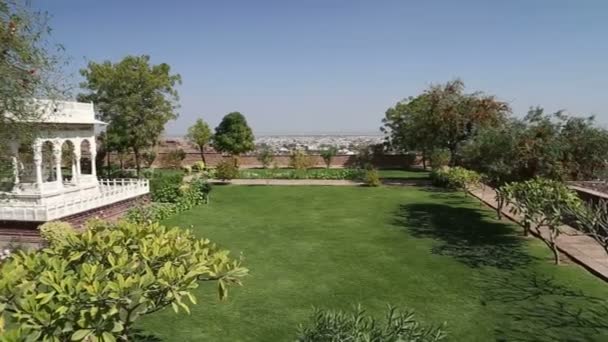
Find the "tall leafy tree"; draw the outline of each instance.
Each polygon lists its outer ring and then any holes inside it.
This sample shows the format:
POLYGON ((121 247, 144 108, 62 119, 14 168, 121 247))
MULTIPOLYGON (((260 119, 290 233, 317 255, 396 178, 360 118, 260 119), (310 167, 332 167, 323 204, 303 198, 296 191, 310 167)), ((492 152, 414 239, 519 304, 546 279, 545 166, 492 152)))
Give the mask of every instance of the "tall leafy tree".
POLYGON ((481 127, 502 125, 511 109, 505 102, 498 101, 494 96, 486 95, 481 92, 465 93, 463 81, 457 79, 440 85, 433 85, 418 96, 397 104, 397 106, 388 110, 383 121, 384 125, 384 130, 392 147, 399 149, 414 149, 425 151, 436 149, 448 149, 451 154, 451 164, 458 163, 458 151, 463 143, 475 135, 481 127))
POLYGON ((188 128, 188 132, 186 136, 189 141, 195 145, 199 149, 202 161, 206 164, 204 154, 204 150, 205 146, 209 143, 212 137, 212 132, 208 124, 204 120, 199 118, 195 123, 195 124, 188 128))
POLYGON ((213 138, 213 145, 215 149, 221 152, 225 152, 235 156, 244 153, 252 151, 255 147, 254 140, 254 135, 245 118, 240 112, 231 112, 225 116, 215 130, 215 134, 213 138))
POLYGON ((164 63, 156 65, 150 64, 150 56, 128 56, 116 63, 105 61, 101 63, 90 62, 86 68, 80 71, 85 80, 80 87, 89 91, 79 95, 79 99, 94 102, 101 119, 109 123, 108 130, 112 130, 122 138, 118 141, 124 144, 124 149, 130 149, 134 154, 136 167, 139 175, 141 167, 141 153, 146 149, 155 144, 168 121, 177 118, 178 98, 177 85, 181 84, 181 78, 179 74, 172 74, 169 65, 164 63))
POLYGON ((30 1, 22 0, 0 0, 0 179, 6 172, 13 174, 8 159, 8 143, 17 140, 27 141, 36 131, 35 126, 27 123, 40 116, 40 105, 31 100, 35 98, 54 99, 63 97, 64 93, 61 80, 58 76, 58 72, 61 65, 61 55, 62 47, 49 43, 48 39, 50 31, 48 24, 48 15, 34 10, 31 6, 30 1))

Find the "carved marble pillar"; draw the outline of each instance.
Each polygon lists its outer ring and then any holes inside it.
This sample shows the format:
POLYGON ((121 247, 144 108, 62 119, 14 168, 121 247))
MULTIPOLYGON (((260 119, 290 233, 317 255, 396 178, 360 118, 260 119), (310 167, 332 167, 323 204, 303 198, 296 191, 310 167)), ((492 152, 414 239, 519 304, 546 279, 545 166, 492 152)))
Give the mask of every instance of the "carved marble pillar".
POLYGON ((74 142, 74 149, 73 156, 74 160, 73 167, 73 171, 75 172, 73 175, 73 180, 74 178, 77 185, 80 181, 81 171, 81 160, 80 162, 81 154, 80 143, 78 143, 74 142))
POLYGON ((89 150, 90 148, 91 168, 91 173, 94 178, 97 179, 96 170, 96 153, 97 151, 96 146, 95 137, 93 137, 88 141, 90 141, 89 150))
POLYGON ((19 170, 19 161, 18 157, 19 151, 19 144, 15 142, 10 144, 12 157, 11 159, 13 167, 14 183, 15 187, 16 186, 20 183, 19 170))
POLYGON ((58 188, 62 188, 63 186, 62 169, 61 171, 62 163, 62 146, 61 141, 56 141, 53 145, 53 154, 55 163, 56 175, 56 179, 58 188))
POLYGON ((33 158, 35 166, 36 182, 36 187, 41 190, 42 188, 43 181, 42 172, 42 142, 38 140, 36 140, 33 145, 33 158))

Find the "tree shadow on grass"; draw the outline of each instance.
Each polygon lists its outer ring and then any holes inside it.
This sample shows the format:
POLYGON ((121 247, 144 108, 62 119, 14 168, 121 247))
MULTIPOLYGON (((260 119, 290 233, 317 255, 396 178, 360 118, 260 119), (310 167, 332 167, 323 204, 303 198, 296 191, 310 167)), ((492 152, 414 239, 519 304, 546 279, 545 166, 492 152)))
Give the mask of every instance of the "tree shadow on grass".
MULTIPOLYGON (((414 203, 400 206, 395 216, 394 224, 404 229, 414 237, 435 239, 438 243, 432 248, 431 252, 440 255, 449 256, 473 268, 488 266, 509 270, 521 267, 531 262, 533 258, 525 251, 523 245, 524 239, 516 233, 510 225, 489 220, 486 214, 480 210, 466 207, 455 207, 449 204, 425 203, 414 203)), ((458 202, 462 205, 462 197, 458 202)))
POLYGON ((517 272, 510 272, 494 279, 484 279, 484 299, 481 304, 492 306, 503 318, 495 330, 496 341, 608 341, 608 304, 605 299, 584 294, 583 291, 558 283, 555 279, 529 271, 524 270, 517 272))
POLYGON ((147 332, 141 329, 135 329, 133 333, 132 333, 130 337, 130 341, 137 342, 163 342, 163 339, 153 334, 147 332))

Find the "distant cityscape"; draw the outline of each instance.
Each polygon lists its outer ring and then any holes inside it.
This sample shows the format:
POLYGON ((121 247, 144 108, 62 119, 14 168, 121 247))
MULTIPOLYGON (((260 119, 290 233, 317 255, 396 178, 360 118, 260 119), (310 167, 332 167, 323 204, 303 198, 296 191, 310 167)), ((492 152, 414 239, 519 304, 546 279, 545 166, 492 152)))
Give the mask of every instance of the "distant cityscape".
MULTIPOLYGON (((379 134, 356 134, 301 134, 293 135, 289 134, 279 135, 260 135, 255 137, 256 151, 264 148, 268 148, 276 154, 288 154, 294 150, 302 150, 311 153, 316 153, 332 146, 338 147, 338 154, 342 154, 349 155, 356 154, 359 147, 378 144, 384 142, 384 137, 379 134)), ((189 150, 194 148, 182 137, 176 137, 174 136, 161 139, 161 146, 172 148, 181 148, 185 150, 189 150)), ((213 150, 210 146, 208 150, 213 150)))

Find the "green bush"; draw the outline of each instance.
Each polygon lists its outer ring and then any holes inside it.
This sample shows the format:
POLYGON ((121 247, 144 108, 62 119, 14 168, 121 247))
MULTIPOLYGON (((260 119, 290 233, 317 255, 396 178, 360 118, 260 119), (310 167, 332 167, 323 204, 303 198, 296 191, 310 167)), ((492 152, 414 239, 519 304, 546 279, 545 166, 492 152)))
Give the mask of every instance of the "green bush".
POLYGON ((186 166, 181 166, 181 170, 186 174, 190 174, 192 171, 192 167, 190 166, 184 165, 186 166))
POLYGON ((186 158, 186 152, 181 149, 174 149, 162 155, 161 160, 161 164, 163 168, 172 169, 180 169, 182 161, 186 158))
POLYGON ((375 187, 377 187, 381 185, 381 183, 378 171, 375 169, 370 169, 372 170, 367 170, 365 173, 365 178, 364 182, 366 186, 375 187))
POLYGON ((52 245, 57 243, 61 243, 66 240, 69 235, 73 235, 76 231, 74 229, 68 222, 55 221, 45 223, 38 228, 40 233, 41 238, 47 242, 52 245))
POLYGON ((156 172, 152 174, 150 181, 150 191, 153 202, 175 203, 181 194, 179 189, 182 183, 183 177, 183 173, 176 173, 156 172))
POLYGON ((348 313, 340 311, 335 312, 324 310, 315 310, 307 326, 300 326, 297 342, 339 342, 343 341, 362 342, 434 342, 444 340, 446 335, 441 327, 426 327, 421 325, 419 321, 415 319, 413 311, 400 311, 390 307, 389 308, 384 322, 380 322, 371 316, 367 315, 361 307, 357 307, 354 312, 348 313))
POLYGON ((308 179, 331 180, 364 180, 365 176, 365 170, 361 169, 314 169, 302 170, 286 169, 272 168, 274 169, 262 170, 258 169, 252 170, 241 170, 239 173, 239 178, 246 179, 308 179))
POLYGON ((314 161, 312 157, 303 151, 299 150, 293 150, 290 155, 290 161, 289 163, 291 167, 297 170, 306 170, 312 168, 314 165, 314 161))
POLYGON ((197 161, 193 163, 191 169, 194 172, 201 172, 205 170, 205 163, 202 161, 197 161))
POLYGON ((257 159, 262 165, 265 169, 269 167, 273 161, 274 159, 274 152, 267 146, 266 146, 260 150, 257 156, 257 159))
POLYGON ((451 159, 451 155, 449 151, 444 149, 439 149, 432 151, 429 157, 430 164, 433 169, 441 168, 449 165, 449 163, 451 159))
POLYGON ((560 264, 560 257, 557 238, 561 234, 561 230, 560 226, 565 223, 566 217, 570 212, 575 211, 582 206, 582 202, 576 193, 568 188, 568 186, 561 182, 538 177, 523 182, 511 183, 500 188, 500 193, 507 203, 511 204, 511 212, 523 216, 524 234, 527 235, 529 230, 534 230, 537 235, 541 236, 540 226, 546 226, 549 230, 548 239, 542 239, 551 250, 554 256, 554 260, 556 264, 560 264))
POLYGON ((201 282, 209 281, 217 283, 220 299, 227 295, 227 285, 237 284, 248 271, 240 266, 240 262, 229 257, 227 251, 221 250, 208 240, 196 238, 192 232, 176 228, 167 228, 158 224, 110 223, 98 221, 89 224, 84 232, 70 235, 62 242, 39 251, 21 252, 15 254, 0 268, 0 314, 3 319, 15 322, 15 329, 9 334, 19 341, 100 341, 132 340, 135 322, 143 316, 171 306, 176 313, 180 310, 189 312, 189 303, 196 304, 193 292, 201 282))
POLYGON ((149 223, 159 222, 171 216, 177 212, 177 208, 176 204, 172 203, 156 203, 155 202, 145 205, 139 205, 134 207, 128 211, 125 215, 125 219, 130 222, 142 224, 149 223))
POLYGON ((238 177, 239 173, 238 167, 234 158, 229 158, 223 160, 216 166, 215 175, 218 179, 223 180, 229 180, 234 179, 238 177))
POLYGON ((448 168, 444 167, 445 168, 434 169, 431 173, 431 179, 434 185, 463 191, 465 196, 472 187, 481 183, 481 175, 474 171, 459 167, 448 168))

